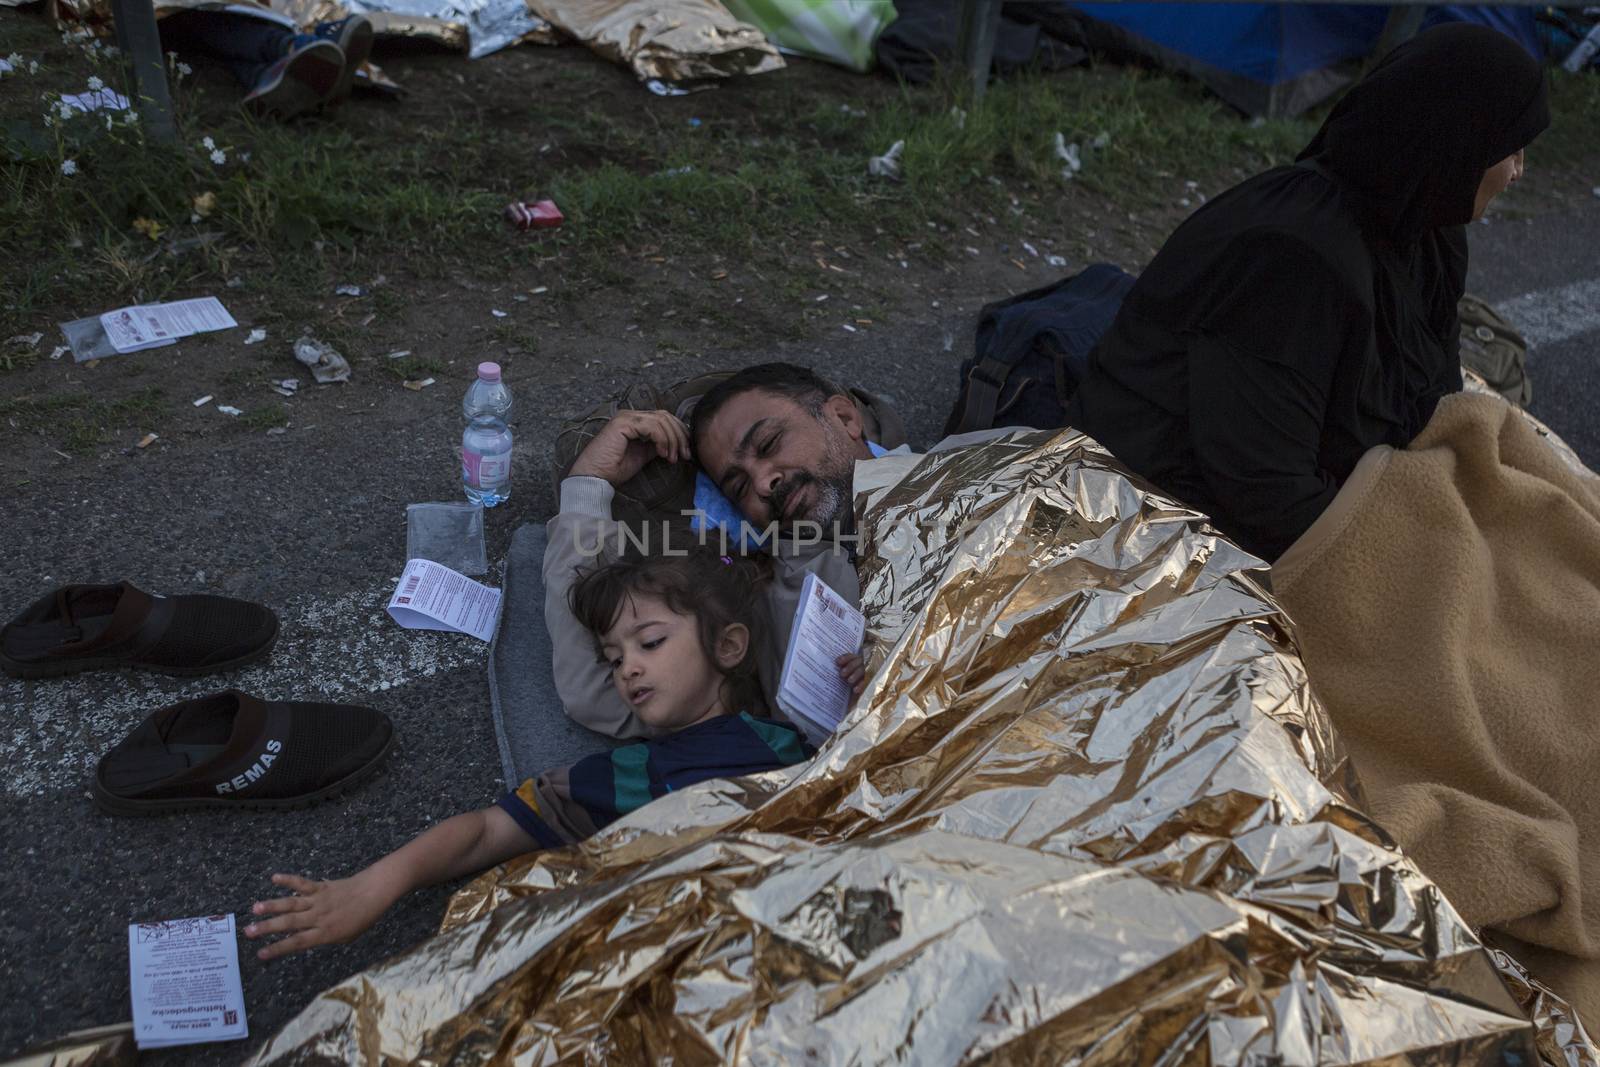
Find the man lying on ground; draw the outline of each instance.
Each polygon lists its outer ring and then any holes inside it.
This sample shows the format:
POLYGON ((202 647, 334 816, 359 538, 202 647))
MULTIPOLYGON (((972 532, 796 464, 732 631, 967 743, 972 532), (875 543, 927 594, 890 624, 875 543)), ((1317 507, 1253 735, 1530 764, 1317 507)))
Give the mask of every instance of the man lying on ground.
MULTIPOLYGON (((742 515, 758 533, 773 530, 767 541, 775 572, 763 595, 769 640, 753 654, 769 707, 774 709, 778 677, 805 575, 812 572, 854 605, 861 595, 854 564, 853 464, 889 452, 870 439, 861 412, 849 393, 808 369, 783 362, 747 367, 708 390, 695 405, 689 427, 668 411, 620 411, 582 450, 560 487, 561 513, 550 524, 543 574, 546 588, 546 620, 552 638, 556 688, 570 717, 589 728, 617 737, 647 736, 649 729, 612 692, 563 605, 575 574, 604 548, 619 545, 626 537, 610 510, 613 492, 658 456, 673 462, 696 458, 723 506, 742 515)), ((999 429, 944 438, 934 451, 1007 432, 999 429)), ((695 498, 700 514, 714 514, 721 509, 701 492, 695 498)))

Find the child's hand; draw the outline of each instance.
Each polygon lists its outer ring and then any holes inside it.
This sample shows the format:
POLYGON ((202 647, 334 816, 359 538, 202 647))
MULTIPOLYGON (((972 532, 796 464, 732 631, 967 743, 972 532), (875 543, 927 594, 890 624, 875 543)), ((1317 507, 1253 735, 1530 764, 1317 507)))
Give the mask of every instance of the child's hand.
POLYGON ((866 674, 864 660, 860 653, 841 655, 836 661, 841 680, 850 688, 852 699, 859 697, 864 690, 866 674))
POLYGON ((260 901, 252 906, 252 915, 272 917, 254 922, 244 928, 245 937, 253 939, 275 934, 290 934, 260 949, 256 955, 263 960, 275 959, 319 945, 349 941, 373 925, 393 902, 392 896, 372 880, 358 875, 347 879, 319 882, 295 875, 278 873, 272 876, 273 883, 292 891, 295 895, 260 901))

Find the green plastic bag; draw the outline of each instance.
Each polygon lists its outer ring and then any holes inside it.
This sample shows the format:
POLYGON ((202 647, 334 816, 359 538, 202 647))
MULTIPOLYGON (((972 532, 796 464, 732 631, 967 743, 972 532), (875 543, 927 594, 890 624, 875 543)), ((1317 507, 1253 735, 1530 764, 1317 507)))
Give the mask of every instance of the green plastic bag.
POLYGON ((875 42, 884 29, 894 21, 898 15, 891 0, 723 0, 724 5, 734 16, 759 28, 780 50, 837 64, 857 72, 867 72, 873 64, 875 42))

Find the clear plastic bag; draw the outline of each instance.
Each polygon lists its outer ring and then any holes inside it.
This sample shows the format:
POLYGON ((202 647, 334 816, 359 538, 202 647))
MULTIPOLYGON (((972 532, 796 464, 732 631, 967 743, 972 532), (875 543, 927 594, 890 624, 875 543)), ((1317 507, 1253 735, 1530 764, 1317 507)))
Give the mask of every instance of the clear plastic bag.
POLYGON ((484 535, 483 508, 477 505, 457 502, 409 504, 407 510, 407 560, 420 558, 430 560, 469 576, 484 575, 488 572, 484 535))

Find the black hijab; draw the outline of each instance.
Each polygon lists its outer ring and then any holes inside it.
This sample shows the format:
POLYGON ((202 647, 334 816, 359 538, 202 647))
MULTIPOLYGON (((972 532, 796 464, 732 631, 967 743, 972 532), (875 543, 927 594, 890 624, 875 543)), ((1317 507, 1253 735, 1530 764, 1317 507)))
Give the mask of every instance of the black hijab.
POLYGON ((1376 444, 1405 447, 1429 421, 1440 398, 1461 388, 1457 304, 1466 283, 1466 227, 1485 171, 1527 145, 1548 124, 1544 71, 1514 41, 1487 27, 1453 24, 1429 30, 1392 52, 1336 105, 1297 163, 1258 174, 1202 206, 1175 231, 1132 288, 1111 328, 1090 354, 1090 368, 1069 409, 1069 421, 1170 494, 1210 514, 1221 529, 1267 559, 1275 558, 1319 516, 1363 455, 1376 444))
MULTIPOLYGON (((1530 144, 1549 123, 1546 79, 1542 66, 1508 36, 1484 26, 1454 22, 1432 28, 1396 48, 1340 100, 1298 159, 1337 179, 1358 207, 1376 252, 1393 259, 1411 280, 1424 317, 1453 363, 1457 356, 1457 304, 1464 291, 1469 257, 1464 226, 1471 221, 1477 192, 1485 170, 1530 144)), ((1419 416, 1431 415, 1432 403, 1419 410, 1419 416)))
POLYGON ((1544 68, 1508 36, 1484 26, 1456 23, 1432 28, 1395 49, 1341 99, 1298 159, 1318 164, 1358 196, 1374 223, 1396 244, 1405 245, 1425 231, 1469 223, 1480 181, 1486 169, 1527 146, 1549 123, 1544 68))

